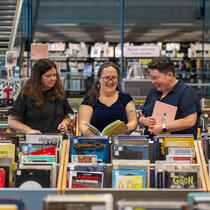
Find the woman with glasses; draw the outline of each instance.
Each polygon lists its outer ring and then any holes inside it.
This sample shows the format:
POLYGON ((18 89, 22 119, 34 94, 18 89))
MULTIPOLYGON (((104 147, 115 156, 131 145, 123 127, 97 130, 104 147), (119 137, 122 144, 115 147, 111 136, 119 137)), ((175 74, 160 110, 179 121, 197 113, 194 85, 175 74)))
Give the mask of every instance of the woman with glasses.
POLYGON ((64 133, 67 132, 68 127, 70 124, 70 120, 69 113, 74 113, 68 103, 62 83, 58 72, 55 63, 48 59, 39 59, 34 65, 31 72, 31 77, 27 80, 25 84, 21 90, 12 108, 8 112, 9 115, 8 120, 8 125, 13 128, 21 132, 26 133, 33 133, 56 132, 60 132, 64 133))
POLYGON ((198 118, 201 112, 199 97, 193 89, 177 79, 175 75, 175 69, 173 61, 169 58, 165 56, 161 56, 152 59, 152 60, 148 65, 149 72, 152 82, 156 87, 150 91, 150 92, 143 107, 142 114, 140 118, 140 124, 145 125, 145 130, 144 134, 150 134, 154 135, 163 133, 182 134, 193 134, 196 139, 197 136, 198 118), (156 100, 167 104, 172 105, 177 107, 177 109, 174 121, 166 123, 162 120, 162 124, 157 123, 155 119, 152 116, 153 111, 156 100))
POLYGON ((120 91, 119 78, 120 80, 120 73, 119 66, 112 62, 106 62, 100 66, 97 77, 97 79, 88 93, 85 97, 80 106, 79 111, 79 128, 82 135, 86 136, 95 134, 88 128, 89 127, 82 122, 85 121, 96 127, 100 132, 108 125, 114 121, 119 120, 124 121, 127 125, 128 129, 128 133, 130 133, 136 129, 137 125, 137 121, 135 105, 134 105, 132 97, 128 94, 120 91))

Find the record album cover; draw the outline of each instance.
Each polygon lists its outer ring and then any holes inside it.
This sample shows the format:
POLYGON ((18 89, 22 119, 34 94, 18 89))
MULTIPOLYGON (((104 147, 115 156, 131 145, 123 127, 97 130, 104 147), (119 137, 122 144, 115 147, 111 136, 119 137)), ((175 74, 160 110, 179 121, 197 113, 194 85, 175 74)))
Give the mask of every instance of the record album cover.
POLYGON ((50 170, 30 169, 17 169, 15 172, 14 181, 14 185, 15 187, 24 188, 49 188, 50 186, 50 170))

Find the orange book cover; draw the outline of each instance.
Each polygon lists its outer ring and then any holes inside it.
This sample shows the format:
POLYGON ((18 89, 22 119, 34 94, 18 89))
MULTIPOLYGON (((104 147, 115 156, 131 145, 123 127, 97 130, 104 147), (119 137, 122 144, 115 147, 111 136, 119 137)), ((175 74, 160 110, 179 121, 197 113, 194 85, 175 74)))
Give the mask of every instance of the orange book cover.
POLYGON ((175 117, 177 110, 177 106, 170 105, 159 101, 156 101, 155 104, 152 115, 153 118, 154 116, 155 120, 156 118, 157 124, 162 124, 163 119, 165 118, 165 122, 167 125, 167 123, 172 121, 176 118, 175 117))

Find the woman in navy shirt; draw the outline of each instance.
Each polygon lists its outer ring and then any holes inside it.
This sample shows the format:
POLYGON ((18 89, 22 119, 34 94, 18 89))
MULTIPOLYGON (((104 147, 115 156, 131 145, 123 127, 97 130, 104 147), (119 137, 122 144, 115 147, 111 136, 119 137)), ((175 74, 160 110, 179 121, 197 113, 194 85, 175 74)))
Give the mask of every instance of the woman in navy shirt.
POLYGON ((152 82, 156 87, 150 91, 150 92, 143 107, 142 114, 140 118, 140 123, 145 126, 145 130, 144 134, 150 134, 154 135, 162 133, 169 133, 176 134, 174 133, 183 134, 193 134, 195 138, 197 137, 198 117, 201 113, 201 110, 199 101, 199 97, 193 89, 177 79, 176 80, 175 73, 175 69, 173 61, 169 58, 165 56, 161 56, 152 59, 148 66, 150 75, 152 82), (175 120, 169 123, 165 124, 164 122, 161 124, 156 123, 156 120, 152 116, 153 109, 156 101, 160 101, 172 105, 177 106, 177 110, 175 120))
POLYGON ((124 121, 127 125, 129 133, 135 130, 137 125, 137 121, 135 105, 134 105, 132 97, 128 94, 120 91, 119 84, 120 73, 119 66, 112 62, 106 62, 100 66, 97 77, 97 79, 91 89, 85 97, 80 106, 79 111, 79 128, 81 133, 86 136, 95 134, 84 124, 81 122, 85 121, 91 124, 96 127, 100 132, 109 124, 116 120, 124 121))

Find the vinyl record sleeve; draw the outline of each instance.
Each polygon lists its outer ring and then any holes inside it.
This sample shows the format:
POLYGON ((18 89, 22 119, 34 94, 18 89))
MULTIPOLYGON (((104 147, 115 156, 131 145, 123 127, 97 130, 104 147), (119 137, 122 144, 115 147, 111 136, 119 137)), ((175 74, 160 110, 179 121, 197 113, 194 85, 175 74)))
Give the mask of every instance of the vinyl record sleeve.
POLYGON ((57 171, 56 163, 41 163, 33 162, 31 163, 25 163, 19 164, 19 168, 22 169, 33 169, 38 170, 36 169, 44 170, 42 169, 50 170, 50 187, 55 188, 56 188, 57 171))
POLYGON ((14 181, 14 185, 15 187, 24 188, 49 188, 50 186, 50 170, 28 169, 17 169, 15 172, 14 181))

